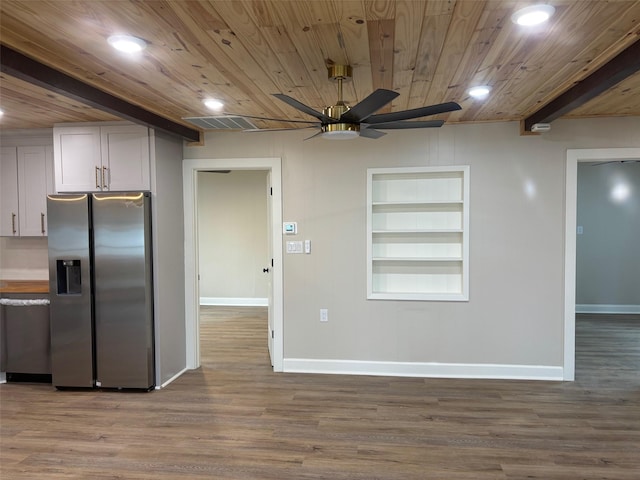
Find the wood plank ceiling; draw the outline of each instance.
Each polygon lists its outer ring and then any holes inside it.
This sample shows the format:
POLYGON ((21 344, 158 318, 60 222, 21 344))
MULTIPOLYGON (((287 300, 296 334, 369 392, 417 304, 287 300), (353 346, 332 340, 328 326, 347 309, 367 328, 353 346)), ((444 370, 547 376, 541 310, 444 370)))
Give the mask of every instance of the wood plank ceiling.
MULTIPOLYGON (((353 80, 344 86, 345 102, 355 104, 377 88, 393 89, 400 94, 386 110, 395 111, 450 101, 458 102, 463 109, 440 117, 451 123, 523 120, 592 73, 640 38, 640 1, 548 0, 557 10, 548 24, 528 31, 510 21, 512 12, 532 2, 516 0, 435 0, 193 1, 1 0, 0 5, 0 42, 42 63, 175 122, 191 126, 183 118, 211 115, 201 101, 212 96, 225 102, 225 113, 308 121, 312 119, 273 97, 272 93, 285 93, 318 110, 337 101, 336 85, 327 79, 326 66, 334 63, 353 65, 353 80), (128 58, 112 50, 105 40, 114 33, 129 33, 144 39, 150 44, 138 58, 128 58), (477 84, 489 84, 493 89, 489 98, 481 102, 470 98, 466 89, 477 84)), ((0 122, 0 129, 48 127, 57 122, 113 120, 113 116, 2 73, 0 80, 0 107, 5 113, 0 122)), ((640 74, 636 73, 602 94, 564 116, 570 118, 604 116, 640 115, 640 74)), ((261 128, 296 126, 300 124, 256 120, 255 124, 261 128)))

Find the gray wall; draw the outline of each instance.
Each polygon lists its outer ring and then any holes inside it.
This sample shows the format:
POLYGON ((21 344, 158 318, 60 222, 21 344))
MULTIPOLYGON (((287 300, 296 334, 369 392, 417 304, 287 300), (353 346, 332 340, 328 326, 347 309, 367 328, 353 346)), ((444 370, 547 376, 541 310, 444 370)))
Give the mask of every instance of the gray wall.
POLYGON ((640 147, 640 117, 599 120, 555 121, 551 133, 538 136, 520 136, 518 123, 505 123, 445 126, 440 129, 392 132, 378 140, 329 141, 318 138, 305 142, 308 131, 263 133, 250 136, 222 132, 207 134, 205 147, 186 147, 184 158, 282 157, 283 164, 283 219, 298 222, 299 237, 313 241, 311 255, 284 255, 284 358, 409 362, 447 362, 459 364, 482 364, 563 366, 564 183, 567 148, 640 147), (470 165, 470 301, 462 302, 375 301, 366 299, 366 167, 419 166, 425 165, 470 165), (329 309, 329 322, 319 323, 319 308, 329 309))
POLYGON ((226 299, 261 299, 265 302, 268 295, 267 286, 267 276, 261 270, 269 265, 267 222, 267 171, 233 171, 227 174, 203 172, 198 173, 197 182, 198 200, 198 232, 199 252, 200 296, 202 304, 226 299))
POLYGON ((583 233, 577 235, 576 290, 577 311, 605 311, 625 313, 640 313, 640 163, 615 163, 596 165, 580 163, 578 167, 578 189, 577 224, 582 227, 583 233))
POLYGON ((151 144, 151 156, 155 155, 155 162, 152 161, 152 207, 154 211, 154 246, 155 258, 154 271, 155 293, 156 377, 158 386, 162 384, 184 370, 186 366, 186 351, 184 293, 184 246, 182 172, 182 141, 178 139, 156 131, 151 144))

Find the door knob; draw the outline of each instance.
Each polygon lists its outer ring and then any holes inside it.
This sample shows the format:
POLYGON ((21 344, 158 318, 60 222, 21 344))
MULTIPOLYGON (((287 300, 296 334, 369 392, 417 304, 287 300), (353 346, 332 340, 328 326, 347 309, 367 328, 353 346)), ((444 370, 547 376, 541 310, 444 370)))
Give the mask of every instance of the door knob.
POLYGON ((267 273, 271 270, 269 268, 263 268, 263 273, 267 273))

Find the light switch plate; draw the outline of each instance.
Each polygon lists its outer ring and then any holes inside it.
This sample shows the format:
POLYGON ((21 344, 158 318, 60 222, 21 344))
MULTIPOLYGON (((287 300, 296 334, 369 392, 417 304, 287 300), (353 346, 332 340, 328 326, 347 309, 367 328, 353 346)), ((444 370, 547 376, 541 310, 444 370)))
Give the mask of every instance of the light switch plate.
POLYGON ((289 254, 302 254, 303 252, 303 242, 301 241, 287 241, 286 244, 286 253, 289 254))

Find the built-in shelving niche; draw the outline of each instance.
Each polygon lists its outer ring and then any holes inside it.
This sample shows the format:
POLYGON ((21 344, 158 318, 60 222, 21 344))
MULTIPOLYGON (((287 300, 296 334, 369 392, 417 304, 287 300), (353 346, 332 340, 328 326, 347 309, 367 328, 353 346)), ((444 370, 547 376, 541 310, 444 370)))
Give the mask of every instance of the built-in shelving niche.
POLYGON ((468 301, 468 285, 469 249, 468 245, 469 221, 469 166, 452 166, 444 167, 377 168, 368 169, 367 202, 367 235, 368 299, 468 301))

